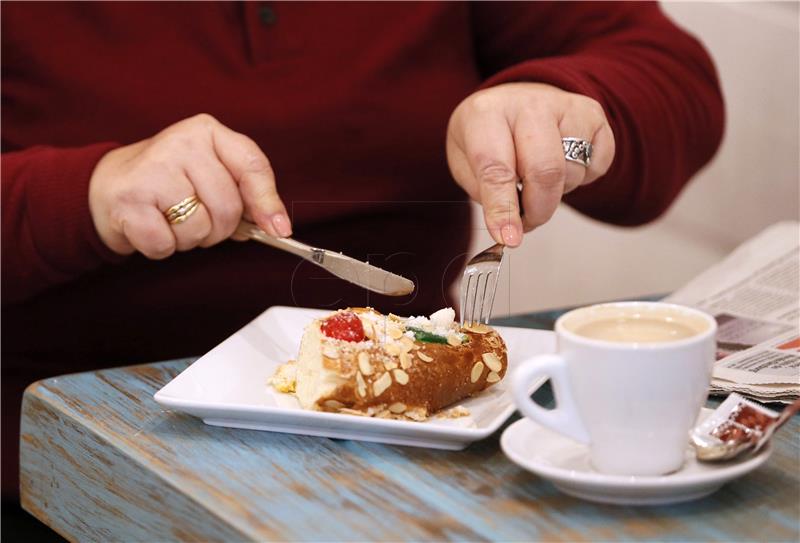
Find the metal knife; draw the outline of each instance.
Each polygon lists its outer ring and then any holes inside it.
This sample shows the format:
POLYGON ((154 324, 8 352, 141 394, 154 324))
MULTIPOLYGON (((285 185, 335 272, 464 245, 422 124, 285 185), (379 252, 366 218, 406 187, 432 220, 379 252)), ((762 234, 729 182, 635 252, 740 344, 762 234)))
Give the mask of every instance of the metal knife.
POLYGON ((377 293, 393 296, 404 296, 414 291, 415 287, 414 283, 408 279, 364 262, 352 258, 343 254, 313 247, 290 238, 279 238, 271 236, 256 225, 247 221, 241 221, 237 229, 237 233, 250 239, 296 255, 309 261, 321 267, 330 273, 340 278, 377 293))

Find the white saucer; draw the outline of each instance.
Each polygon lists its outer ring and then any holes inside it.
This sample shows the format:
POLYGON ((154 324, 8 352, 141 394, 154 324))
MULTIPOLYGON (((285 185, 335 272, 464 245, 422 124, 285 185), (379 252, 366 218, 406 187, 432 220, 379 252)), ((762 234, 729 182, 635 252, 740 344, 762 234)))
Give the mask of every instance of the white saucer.
MULTIPOLYGON (((770 457, 771 449, 768 445, 755 456, 747 456, 743 459, 720 463, 704 463, 696 460, 692 447, 687 443, 686 461, 679 471, 663 476, 627 476, 603 474, 596 471, 590 465, 588 447, 547 429, 524 417, 508 427, 501 436, 501 449, 513 462, 551 482, 556 488, 569 495, 596 502, 630 505, 659 505, 682 502, 702 498, 714 492, 727 482, 751 471, 763 464, 770 457)), ((705 418, 712 410, 704 408, 700 418, 705 418)))

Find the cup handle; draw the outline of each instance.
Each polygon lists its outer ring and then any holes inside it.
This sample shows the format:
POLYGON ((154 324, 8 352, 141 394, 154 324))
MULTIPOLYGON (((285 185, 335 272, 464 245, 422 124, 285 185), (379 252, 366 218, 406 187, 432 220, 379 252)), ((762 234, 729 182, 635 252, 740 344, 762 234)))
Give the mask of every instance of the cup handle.
POLYGON ((512 379, 512 391, 514 399, 520 411, 529 418, 550 429, 586 444, 590 442, 589 435, 580 419, 568 382, 566 370, 566 364, 562 356, 555 354, 547 354, 534 357, 522 363, 514 373, 512 379), (549 377, 554 391, 556 407, 552 410, 548 410, 534 403, 530 397, 530 385, 541 377, 549 377))

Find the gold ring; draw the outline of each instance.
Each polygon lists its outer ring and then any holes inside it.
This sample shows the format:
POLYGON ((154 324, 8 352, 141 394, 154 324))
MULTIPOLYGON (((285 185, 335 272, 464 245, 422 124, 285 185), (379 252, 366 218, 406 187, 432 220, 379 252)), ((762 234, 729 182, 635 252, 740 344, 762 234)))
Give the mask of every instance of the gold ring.
POLYGON ((197 209, 201 203, 199 199, 196 195, 188 197, 167 209, 164 214, 170 224, 180 224, 189 218, 197 209))

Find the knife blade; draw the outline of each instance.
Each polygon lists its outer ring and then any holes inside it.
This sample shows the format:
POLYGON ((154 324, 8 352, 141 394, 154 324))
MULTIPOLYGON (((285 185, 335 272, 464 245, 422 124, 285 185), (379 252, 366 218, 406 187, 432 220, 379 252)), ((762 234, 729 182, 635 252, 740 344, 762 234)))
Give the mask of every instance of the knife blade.
POLYGON ((271 236, 256 225, 242 220, 237 228, 237 234, 299 256, 321 267, 336 276, 373 292, 393 296, 404 296, 414 291, 415 287, 414 283, 408 279, 370 264, 358 260, 340 253, 310 246, 291 238, 279 238, 271 236))

